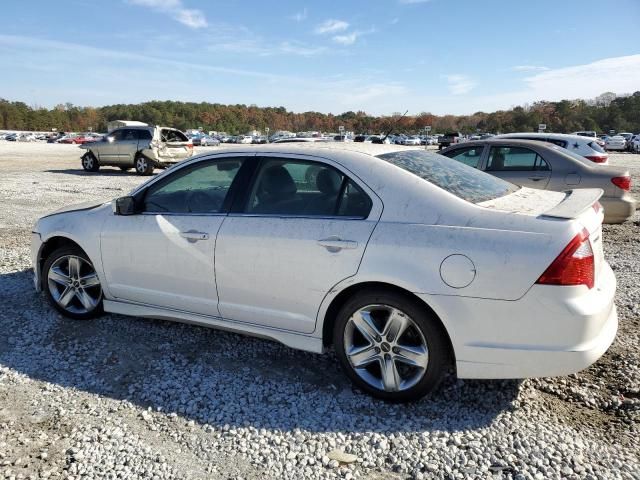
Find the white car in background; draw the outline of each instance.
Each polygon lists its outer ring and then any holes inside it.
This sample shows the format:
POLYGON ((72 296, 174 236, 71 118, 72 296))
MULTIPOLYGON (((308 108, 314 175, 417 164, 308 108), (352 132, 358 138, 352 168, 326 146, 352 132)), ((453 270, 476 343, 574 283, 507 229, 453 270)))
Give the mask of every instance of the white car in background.
POLYGON ((332 345, 345 372, 361 390, 389 401, 412 401, 434 389, 453 364, 459 378, 517 378, 571 374, 591 365, 609 348, 616 334, 615 275, 603 256, 601 189, 554 192, 519 187, 471 167, 420 148, 337 142, 328 144, 272 145, 219 150, 189 159, 160 174, 114 202, 79 205, 42 217, 33 228, 32 255, 36 286, 63 315, 83 320, 108 312, 181 321, 275 339, 291 347, 321 353, 332 345))
POLYGON ((252 144, 253 142, 253 137, 248 135, 241 135, 237 137, 237 139, 236 143, 241 144, 252 144))
POLYGON ((522 133, 513 133, 497 135, 492 138, 506 138, 528 140, 537 140, 555 144, 588 159, 595 163, 604 165, 608 164, 608 154, 598 143, 595 138, 581 136, 577 135, 550 133, 538 133, 524 132, 522 133))
POLYGON ((605 141, 605 146, 606 150, 623 151, 627 149, 627 141, 622 135, 618 135, 608 137, 605 141))

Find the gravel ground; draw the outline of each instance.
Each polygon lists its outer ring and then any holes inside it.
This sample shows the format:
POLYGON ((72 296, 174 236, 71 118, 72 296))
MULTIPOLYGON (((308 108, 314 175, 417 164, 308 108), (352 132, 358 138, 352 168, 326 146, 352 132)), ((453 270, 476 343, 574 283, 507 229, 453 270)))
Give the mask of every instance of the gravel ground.
MULTIPOLYGON (((79 168, 79 149, 70 145, 0 143, 0 328, 5 335, 0 336, 0 478, 245 478, 357 478, 368 479, 441 478, 548 479, 557 478, 640 478, 638 439, 640 431, 640 298, 639 217, 623 225, 605 226, 605 252, 617 275, 620 329, 615 343, 598 363, 574 376, 519 381, 457 381, 450 377, 436 394, 413 405, 387 405, 355 391, 341 373, 334 355, 321 356, 292 350, 276 343, 193 326, 112 315, 88 322, 71 321, 58 316, 32 288, 29 253, 29 230, 39 215, 64 205, 123 194, 139 183, 142 178, 113 169, 86 176, 79 168)), ((637 183, 640 179, 640 155, 614 154, 612 164, 629 166, 637 183)))

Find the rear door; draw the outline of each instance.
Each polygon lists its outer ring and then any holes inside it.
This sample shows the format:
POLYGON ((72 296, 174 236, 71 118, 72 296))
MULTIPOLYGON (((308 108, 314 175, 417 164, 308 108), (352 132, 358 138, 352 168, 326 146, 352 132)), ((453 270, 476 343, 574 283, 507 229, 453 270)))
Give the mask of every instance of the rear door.
POLYGON ((122 130, 122 138, 118 143, 118 163, 125 165, 131 166, 138 151, 139 130, 130 128, 122 130))
POLYGON ((216 245, 216 275, 221 316, 228 319, 309 334, 314 331, 318 309, 323 299, 333 286, 356 273, 370 236, 382 212, 382 204, 378 197, 364 185, 351 178, 332 162, 311 161, 299 156, 279 155, 262 158, 244 197, 232 210, 221 227, 216 245))
POLYGON ((550 165, 538 154, 534 151, 528 148, 517 146, 491 146, 489 151, 485 169, 486 172, 510 182, 518 185, 532 188, 545 189, 549 182, 552 173, 550 165))

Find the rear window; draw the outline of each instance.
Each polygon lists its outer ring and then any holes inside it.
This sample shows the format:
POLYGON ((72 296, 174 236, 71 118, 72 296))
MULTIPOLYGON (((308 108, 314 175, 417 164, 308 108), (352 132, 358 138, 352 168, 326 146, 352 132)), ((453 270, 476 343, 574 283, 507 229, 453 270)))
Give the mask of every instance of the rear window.
POLYGON ((188 142, 189 140, 186 135, 181 132, 177 130, 163 129, 161 132, 161 142, 188 142))
POLYGON ((591 142, 589 142, 588 145, 590 147, 594 150, 599 153, 606 153, 605 151, 597 142, 593 141, 591 142))
POLYGON ((501 197, 517 191, 519 187, 496 177, 441 155, 419 150, 409 150, 378 155, 378 157, 423 179, 460 198, 472 203, 479 203, 501 197))

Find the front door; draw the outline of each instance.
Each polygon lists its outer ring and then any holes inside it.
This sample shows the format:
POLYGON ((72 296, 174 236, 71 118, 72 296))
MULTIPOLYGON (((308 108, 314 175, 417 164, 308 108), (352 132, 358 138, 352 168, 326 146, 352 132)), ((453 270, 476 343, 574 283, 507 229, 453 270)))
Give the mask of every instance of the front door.
POLYGON ((331 165, 294 158, 270 157, 262 159, 240 210, 229 214, 221 227, 216 246, 216 273, 221 315, 227 319, 305 333, 314 332, 318 309, 323 299, 333 286, 348 277, 356 274, 369 238, 383 209, 380 200, 364 186, 359 185, 331 165))
POLYGON ((219 317, 214 266, 214 252, 216 236, 226 214, 228 194, 234 179, 243 162, 242 158, 228 159, 204 160, 177 170, 150 186, 138 198, 140 214, 126 216, 114 215, 108 219, 103 228, 101 239, 102 260, 109 293, 118 300, 138 303, 219 317))
POLYGON ((120 129, 110 133, 98 144, 96 150, 99 157, 99 161, 110 164, 119 162, 118 146, 123 137, 124 130, 120 129))

